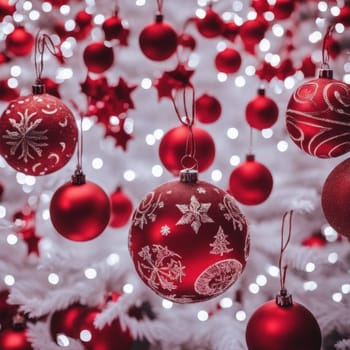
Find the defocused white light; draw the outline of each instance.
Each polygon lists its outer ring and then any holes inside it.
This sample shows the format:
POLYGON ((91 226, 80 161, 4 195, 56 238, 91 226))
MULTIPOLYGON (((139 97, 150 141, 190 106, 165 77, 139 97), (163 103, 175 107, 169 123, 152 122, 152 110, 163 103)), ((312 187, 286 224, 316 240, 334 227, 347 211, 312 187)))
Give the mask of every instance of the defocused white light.
POLYGON ((111 253, 106 259, 106 261, 109 266, 113 266, 117 264, 120 260, 120 256, 116 253, 111 253))
POLYGON ((13 77, 17 77, 21 75, 22 71, 22 68, 20 66, 16 65, 15 65, 11 67, 10 72, 13 77))
POLYGON ((242 310, 240 310, 236 312, 235 317, 238 321, 244 321, 246 318, 246 313, 242 310))
POLYGON ((70 68, 59 67, 57 70, 56 77, 57 80, 67 80, 72 78, 73 76, 73 70, 70 68))
POLYGON ((279 55, 277 54, 271 54, 270 60, 270 64, 274 67, 278 66, 280 63, 281 59, 279 55))
POLYGON ((92 268, 86 268, 84 272, 85 277, 88 279, 95 279, 97 277, 97 273, 96 269, 92 268))
POLYGON ((18 85, 18 81, 17 79, 12 77, 13 78, 9 78, 7 82, 8 86, 11 88, 17 88, 19 84, 18 85))
POLYGON ((343 77, 343 81, 348 84, 350 84, 350 74, 345 74, 343 77))
POLYGON ((134 127, 134 122, 133 118, 132 118, 129 117, 125 119, 124 124, 124 131, 129 134, 132 134, 134 127))
POLYGON ((247 15, 247 19, 249 20, 253 20, 256 19, 257 15, 256 11, 254 10, 250 10, 247 15))
POLYGON ((50 273, 48 276, 48 282, 53 285, 57 285, 58 284, 60 280, 59 276, 55 273, 50 273))
POLYGON ((312 43, 316 43, 322 39, 322 33, 319 31, 315 31, 313 32, 309 35, 308 40, 312 43))
POLYGON ((102 14, 97 14, 93 19, 94 24, 98 26, 98 25, 102 25, 105 20, 105 16, 102 14))
POLYGON ((227 130, 227 137, 231 139, 235 139, 238 138, 239 134, 239 132, 237 128, 232 127, 227 130))
POLYGON ((19 23, 24 21, 24 17, 21 13, 17 12, 15 12, 12 17, 14 21, 14 22, 19 23))
POLYGON ((35 21, 39 19, 40 17, 40 12, 36 11, 38 10, 34 10, 30 12, 29 15, 30 20, 35 21))
POLYGON ((256 294, 259 293, 260 287, 255 283, 251 283, 249 286, 249 290, 252 294, 256 294))
POLYGON ((305 267, 305 271, 308 272, 312 272, 314 271, 316 266, 315 265, 314 263, 310 262, 308 262, 305 267))
POLYGON ((265 52, 269 51, 271 47, 271 44, 269 40, 265 38, 260 41, 259 46, 260 51, 265 52))
POLYGON ((204 9, 200 8, 199 8, 195 11, 195 15, 200 19, 203 19, 205 16, 206 15, 206 11, 204 9))
POLYGON ((337 23, 335 26, 335 30, 338 34, 342 34, 345 30, 345 28, 343 24, 341 23, 337 23))
POLYGON ((284 28, 279 24, 277 23, 272 26, 272 30, 273 34, 277 37, 281 37, 283 36, 285 31, 284 32, 284 28))
POLYGON ((85 329, 80 332, 80 340, 84 342, 88 342, 92 339, 92 335, 90 331, 85 329))
POLYGON ((237 76, 235 79, 235 84, 237 87, 241 87, 245 86, 246 82, 245 78, 242 76, 237 76))
POLYGON ((82 129, 83 131, 87 131, 93 126, 93 122, 91 118, 86 118, 88 117, 84 118, 83 117, 82 124, 82 129))
POLYGON ((337 292, 335 293, 333 293, 332 297, 333 301, 337 302, 341 302, 343 298, 343 295, 341 293, 337 292))
POLYGON ((332 15, 336 17, 337 16, 340 14, 340 8, 338 6, 334 6, 332 7, 331 7, 330 11, 332 15))
POLYGON ((188 63, 189 68, 194 68, 198 66, 200 62, 200 55, 194 52, 192 52, 189 57, 188 62, 188 63))
POLYGON ((124 285, 123 288, 123 292, 127 294, 131 294, 134 290, 134 286, 132 284, 128 283, 124 285))
POLYGON ((211 175, 211 179, 216 182, 220 181, 222 178, 222 174, 221 170, 217 169, 216 169, 212 171, 211 175))
POLYGON ((263 17, 264 15, 264 18, 268 21, 273 21, 275 18, 275 16, 273 12, 271 11, 266 11, 268 12, 264 12, 263 17))
POLYGON ((314 281, 306 281, 305 283, 304 281, 303 287, 305 291, 312 291, 316 290, 318 286, 316 282, 314 281))
POLYGON ((261 133, 263 137, 263 138, 268 139, 272 137, 273 135, 273 130, 270 128, 266 128, 268 129, 263 129, 261 132, 261 133))
POLYGON ((334 242, 338 239, 338 235, 337 231, 336 231, 329 225, 325 225, 322 229, 327 241, 330 242, 334 242))
POLYGON ((228 297, 225 297, 220 300, 219 304, 221 308, 228 308, 232 307, 233 303, 233 300, 232 299, 228 297))
POLYGON ((225 41, 219 41, 216 46, 216 50, 219 52, 224 50, 225 48, 226 50, 227 45, 225 41))
POLYGON ((159 165, 154 165, 152 168, 152 175, 155 177, 161 177, 163 173, 163 167, 159 165))
POLYGON ((171 309, 173 306, 173 302, 169 301, 170 300, 163 299, 162 301, 162 305, 164 309, 171 309))
POLYGON ((137 5, 135 6, 144 6, 146 4, 146 0, 136 0, 135 4, 137 5))
POLYGON ((285 88, 289 90, 294 88, 296 83, 294 78, 292 77, 288 77, 284 80, 284 84, 285 88))
POLYGON ((92 161, 92 163, 91 163, 93 168, 97 170, 102 168, 103 166, 103 161, 102 159, 97 157, 98 158, 94 158, 92 161))
POLYGON ((165 132, 161 129, 158 129, 154 130, 153 134, 155 138, 155 139, 159 140, 163 137, 164 133, 165 132))
POLYGON ((5 207, 1 205, 0 206, 0 218, 4 218, 6 215, 6 207, 5 207))
POLYGON ((228 77, 226 73, 220 72, 217 74, 217 80, 220 82, 224 82, 226 81, 228 77))
POLYGON ((338 254, 335 252, 333 252, 329 254, 328 257, 328 262, 332 264, 335 264, 338 260, 338 254))
POLYGON ((207 321, 209 317, 208 312, 204 310, 200 310, 197 314, 197 316, 198 320, 203 321, 207 321))
POLYGON ((286 152, 288 149, 288 145, 287 141, 282 140, 277 143, 277 147, 278 151, 282 152, 286 152))
POLYGON ((259 274, 261 275, 258 275, 256 279, 256 283, 260 286, 265 286, 267 283, 267 279, 265 275, 259 274))
POLYGON ((15 279, 13 275, 8 274, 4 276, 4 283, 8 286, 13 286, 15 283, 15 279))
POLYGON ((50 213, 49 209, 44 209, 42 212, 42 219, 45 220, 49 220, 50 218, 50 213))
POLYGON ((241 160, 239 156, 238 155, 234 155, 230 157, 230 164, 233 166, 238 166, 236 165, 240 164, 241 160))
POLYGON ((124 179, 129 182, 134 181, 136 177, 136 175, 135 171, 131 170, 126 170, 123 175, 124 179))
POLYGON ((52 11, 52 4, 48 2, 44 2, 41 7, 42 7, 43 12, 46 12, 47 13, 52 11))
POLYGON ((64 27, 66 31, 73 31, 76 26, 76 22, 72 19, 67 20, 64 24, 64 27))
POLYGON ((279 270, 280 269, 276 266, 270 265, 272 266, 269 266, 267 270, 269 274, 273 277, 278 277, 280 273, 279 270))
POLYGON ((243 8, 243 4, 242 2, 237 0, 238 1, 233 1, 232 7, 233 11, 238 12, 242 10, 243 8))
POLYGON ((250 65, 245 68, 245 72, 247 76, 254 76, 256 72, 256 70, 254 66, 250 65))
POLYGON ((69 5, 63 5, 60 7, 60 11, 62 15, 67 15, 69 14, 71 9, 69 5))
POLYGON ((14 234, 10 233, 9 235, 8 233, 7 240, 6 238, 8 244, 11 245, 15 245, 18 241, 18 237, 14 234))
POLYGON ((145 140, 146 144, 152 146, 156 143, 156 140, 154 136, 155 135, 149 134, 147 136, 146 134, 145 140))

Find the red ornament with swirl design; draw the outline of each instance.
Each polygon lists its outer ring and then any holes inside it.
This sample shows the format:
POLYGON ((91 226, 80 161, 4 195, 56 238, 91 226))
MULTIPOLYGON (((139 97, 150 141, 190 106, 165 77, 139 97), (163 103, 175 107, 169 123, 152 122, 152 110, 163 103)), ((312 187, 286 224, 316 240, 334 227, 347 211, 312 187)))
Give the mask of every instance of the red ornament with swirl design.
POLYGON ((289 101, 287 108, 287 113, 286 124, 289 135, 293 142, 303 151, 313 156, 321 158, 328 158, 341 156, 350 150, 350 86, 341 81, 332 79, 332 70, 321 70, 318 79, 312 80, 302 85, 294 92, 289 101))
POLYGON ((192 303, 208 300, 225 292, 239 277, 245 267, 249 252, 249 237, 246 220, 236 204, 235 200, 228 193, 209 183, 198 180, 196 171, 186 169, 181 172, 181 179, 163 184, 147 194, 133 214, 129 237, 129 250, 137 272, 146 285, 162 297, 178 303, 192 303))

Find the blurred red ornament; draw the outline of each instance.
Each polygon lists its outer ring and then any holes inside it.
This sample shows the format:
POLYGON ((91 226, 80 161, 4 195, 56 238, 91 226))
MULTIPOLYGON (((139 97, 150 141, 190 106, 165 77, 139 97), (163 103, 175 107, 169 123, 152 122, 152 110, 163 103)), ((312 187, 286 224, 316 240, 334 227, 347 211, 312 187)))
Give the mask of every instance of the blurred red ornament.
POLYGON ((265 12, 270 11, 270 5, 267 0, 252 0, 251 3, 251 7, 254 8, 258 15, 263 15, 264 13, 265 12))
POLYGON ((25 56, 31 53, 34 46, 34 36, 23 27, 19 26, 14 29, 11 33, 6 36, 5 43, 7 52, 15 56, 25 56))
POLYGON ((259 16, 255 19, 251 20, 247 20, 241 25, 240 30, 240 36, 247 52, 254 54, 255 52, 255 46, 263 39, 268 28, 268 25, 266 21, 262 16, 259 16))
POLYGON ((4 188, 4 186, 0 181, 0 200, 1 202, 3 195, 5 186, 4 188))
POLYGON ((83 56, 84 62, 88 70, 93 73, 102 73, 109 69, 113 65, 114 61, 114 52, 112 47, 108 47, 102 42, 94 42, 86 46, 84 50, 83 56))
POLYGON ((9 102, 19 97, 19 93, 17 89, 13 88, 11 88, 8 84, 8 79, 4 79, 0 80, 0 100, 3 101, 9 102))
POLYGON ((350 215, 349 201, 350 195, 350 158, 343 161, 334 168, 327 177, 323 185, 321 200, 322 198, 322 206, 324 214, 328 222, 334 229, 334 230, 350 239, 350 223, 349 219, 350 215))
POLYGON ((262 88, 258 90, 258 95, 247 104, 245 111, 245 116, 248 123, 251 127, 260 130, 272 127, 277 121, 279 112, 277 104, 270 98, 265 95, 265 89, 262 88))
POLYGON ((7 16, 12 16, 16 9, 17 8, 13 5, 9 3, 9 0, 0 0, 0 21, 1 21, 7 16))
POLYGON ((222 109, 221 105, 219 101, 216 97, 209 95, 205 93, 195 100, 195 108, 196 116, 197 120, 203 123, 212 123, 218 120, 221 114, 222 110, 222 109))
POLYGON ((187 33, 183 33, 179 35, 178 40, 178 45, 188 49, 192 51, 196 48, 196 42, 195 38, 191 35, 187 33))
POLYGON ((224 27, 222 32, 222 36, 232 42, 234 42, 239 33, 239 26, 233 21, 229 22, 225 22, 224 24, 224 27))
POLYGON ((120 186, 110 195, 111 207, 111 218, 109 224, 111 227, 118 228, 126 225, 130 219, 133 209, 133 204, 131 200, 124 192, 120 186))
POLYGON ((296 71, 293 61, 289 58, 286 58, 282 60, 278 66, 276 71, 276 75, 279 80, 283 80, 290 76, 294 75, 296 71))
POLYGON ((323 247, 327 244, 327 240, 325 236, 325 235, 320 232, 315 232, 317 233, 313 233, 310 237, 305 238, 302 242, 302 245, 308 247, 312 248, 317 247, 323 247))
POLYGON ((232 48, 225 48, 225 49, 217 53, 216 57, 215 58, 215 65, 218 71, 221 72, 228 74, 232 74, 238 71, 241 65, 242 60, 240 55, 238 51, 232 48))
POLYGON ((336 21, 339 23, 343 24, 346 27, 350 27, 350 5, 349 1, 345 1, 344 5, 340 8, 340 12, 339 13, 336 17, 336 21))
POLYGON ((43 93, 44 85, 34 85, 33 89, 39 89, 40 93, 35 92, 34 94, 18 98, 10 103, 3 113, 0 119, 0 153, 11 167, 26 174, 35 176, 48 174, 60 169, 70 160, 74 153, 78 135, 77 127, 74 116, 65 104, 59 99, 49 94, 43 93))
POLYGON ((256 74, 261 80, 265 80, 268 82, 269 82, 273 79, 272 78, 276 77, 277 73, 277 69, 269 63, 265 61, 256 69, 256 74))
POLYGON ((286 117, 287 130, 292 141, 302 150, 310 155, 322 158, 327 158, 336 157, 347 153, 350 149, 350 143, 349 139, 350 131, 350 122, 345 117, 350 114, 350 88, 348 84, 338 80, 332 79, 332 70, 321 70, 319 78, 305 83, 298 87, 291 97, 287 106, 286 117))
POLYGON ((147 194, 133 214, 132 223, 129 233, 129 250, 136 269, 141 279, 156 293, 162 297, 178 303, 191 303, 204 301, 215 297, 226 291, 238 278, 244 269, 249 253, 249 236, 245 218, 238 208, 234 199, 226 192, 211 184, 197 179, 197 172, 188 169, 181 172, 181 181, 177 180, 163 184, 147 194))
POLYGON ((81 173, 76 173, 73 177, 71 182, 67 182, 56 190, 51 199, 50 206, 50 213, 51 221, 58 233, 69 240, 81 242, 90 240, 99 236, 107 226, 110 219, 110 203, 109 198, 102 188, 94 183, 85 181, 85 176, 81 173))
POLYGON ((281 20, 289 18, 292 14, 295 8, 296 1, 294 0, 276 0, 272 6, 271 9, 274 15, 276 20, 281 20))
POLYGON ((201 35, 207 38, 212 38, 217 37, 222 34, 224 27, 224 23, 220 16, 213 10, 211 6, 208 6, 207 10, 206 8, 205 14, 203 18, 196 18, 195 21, 196 26, 198 30, 201 35))
POLYGON ((47 0, 47 2, 48 2, 54 6, 55 7, 61 7, 61 6, 66 4, 71 0, 47 0))
POLYGON ((14 318, 18 311, 18 305, 9 304, 8 301, 9 291, 7 290, 2 290, 0 293, 0 331, 3 331, 4 329, 11 328, 13 325, 14 318))
POLYGON ((90 34, 91 30, 93 27, 93 21, 92 23, 93 18, 91 14, 83 10, 80 10, 75 16, 75 27, 72 34, 77 40, 84 40, 90 34))
POLYGON ((141 32, 139 36, 139 43, 141 50, 146 57, 152 60, 157 61, 162 61, 167 59, 175 53, 177 48, 178 42, 178 37, 176 32, 171 25, 163 21, 163 15, 158 14, 154 22, 146 26, 141 32))
MULTIPOLYGON (((174 175, 178 175, 181 169, 187 166, 183 163, 188 160, 186 147, 190 138, 190 131, 188 126, 182 125, 171 129, 165 134, 161 140, 159 147, 159 156, 162 163, 168 171, 169 171, 174 175)), ((213 139, 209 133, 203 129, 193 125, 192 129, 196 152, 195 155, 195 159, 198 163, 198 171, 202 172, 208 169, 214 161, 215 153, 215 144, 213 139)), ((193 167, 193 164, 189 165, 193 167)))
POLYGON ((127 46, 127 42, 129 34, 129 32, 128 28, 126 28, 118 14, 118 11, 115 11, 115 14, 109 17, 103 22, 102 27, 105 37, 105 39, 109 41, 114 40, 118 40, 121 45, 127 46))
POLYGON ((302 66, 298 69, 301 70, 304 75, 304 78, 311 78, 315 77, 316 71, 316 65, 313 61, 311 55, 306 55, 302 61, 301 65, 302 66))
POLYGON ((246 161, 237 166, 231 173, 229 180, 229 191, 238 202, 247 205, 258 205, 268 199, 273 187, 273 178, 268 168, 261 163, 256 161, 254 154, 248 154, 246 157, 246 161))
POLYGON ((27 332, 25 329, 21 330, 17 330, 7 329, 0 332, 0 349, 3 350, 33 350, 32 346, 27 338, 27 332))

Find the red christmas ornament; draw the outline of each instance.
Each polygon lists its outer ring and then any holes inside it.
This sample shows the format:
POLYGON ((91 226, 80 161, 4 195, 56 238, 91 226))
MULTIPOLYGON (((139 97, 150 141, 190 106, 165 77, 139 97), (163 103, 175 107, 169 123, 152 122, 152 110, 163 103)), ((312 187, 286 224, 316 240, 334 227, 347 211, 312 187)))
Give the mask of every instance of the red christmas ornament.
POLYGON ((275 15, 275 19, 280 20, 286 19, 290 17, 294 11, 296 2, 293 0, 276 0, 274 4, 271 9, 274 15, 275 15))
POLYGON ((126 225, 130 219, 133 209, 133 204, 129 197, 123 192, 121 187, 118 187, 115 192, 110 195, 111 207, 111 219, 109 223, 110 227, 118 228, 126 225))
POLYGON ((15 56, 25 56, 31 53, 34 46, 34 36, 30 33, 23 27, 20 26, 15 28, 13 32, 12 32, 6 37, 5 42, 7 52, 15 56))
POLYGON ((108 47, 102 42, 93 42, 86 47, 84 51, 83 56, 84 62, 88 70, 93 73, 102 73, 109 69, 113 65, 114 61, 114 52, 112 47, 108 47))
POLYGON ((9 291, 8 290, 4 290, 0 292, 0 330, 2 331, 13 326, 13 322, 16 314, 17 314, 18 310, 18 305, 8 304, 9 291))
POLYGON ((218 71, 228 74, 232 74, 238 71, 240 67, 242 62, 241 57, 238 51, 232 48, 225 48, 225 49, 217 53, 216 57, 215 58, 215 65, 218 71))
POLYGON ((327 243, 326 237, 320 232, 315 232, 317 233, 313 233, 310 237, 305 238, 302 242, 302 246, 310 247, 311 248, 320 247, 324 247, 327 243))
POLYGON ((81 172, 77 171, 73 176, 71 182, 68 182, 58 188, 52 197, 50 205, 50 215, 52 223, 59 234, 70 240, 79 242, 94 239, 102 233, 108 224, 110 217, 110 203, 109 198, 103 190, 99 186, 94 183, 85 181, 85 177, 81 172))
POLYGON ((139 36, 139 43, 141 50, 146 57, 152 60, 157 61, 162 61, 167 59, 174 54, 177 48, 178 42, 178 37, 176 32, 173 27, 163 21, 163 15, 159 14, 156 17, 154 22, 146 26, 141 32, 139 36))
POLYGON ((13 5, 10 5, 9 2, 9 0, 0 0, 0 21, 1 21, 7 16, 12 16, 16 9, 17 8, 13 5))
POLYGON ((350 180, 349 176, 350 172, 350 157, 336 166, 330 173, 323 184, 322 195, 322 206, 324 214, 329 224, 339 233, 349 238, 350 240, 350 224, 349 219, 350 211, 348 203, 350 196, 350 180))
POLYGON ((234 42, 236 38, 239 33, 239 26, 233 21, 225 23, 224 24, 224 28, 222 34, 222 36, 232 42, 234 42))
POLYGON ((77 126, 73 114, 62 101, 51 95, 44 93, 44 85, 33 85, 33 94, 19 98, 11 102, 2 115, 0 119, 0 153, 11 167, 26 174, 35 176, 49 174, 62 168, 71 158, 74 153, 78 134, 77 126))
POLYGON ((350 121, 345 117, 350 114, 350 88, 347 84, 337 80, 332 79, 332 70, 321 70, 319 78, 305 83, 296 90, 291 97, 287 106, 286 117, 287 130, 292 141, 302 150, 310 155, 322 158, 326 158, 337 157, 346 153, 350 150, 350 144, 349 140, 350 130, 350 121))
POLYGON ((211 96, 205 93, 205 94, 196 99, 195 103, 195 107, 196 115, 197 120, 203 123, 212 123, 218 120, 221 114, 222 109, 219 100, 213 96, 211 96))
POLYGON ((349 1, 345 1, 345 3, 342 8, 341 8, 339 13, 336 17, 337 22, 342 24, 346 27, 350 27, 350 5, 349 1))
POLYGON ((127 40, 129 35, 129 31, 123 24, 123 20, 119 17, 117 9, 114 15, 108 18, 103 22, 102 27, 105 37, 106 40, 110 41, 116 39, 117 41, 118 39, 120 44, 126 46, 127 44, 127 40))
MULTIPOLYGON (((180 170, 184 168, 183 161, 186 161, 187 156, 186 146, 190 137, 190 132, 189 127, 182 125, 169 130, 161 140, 159 147, 159 156, 162 163, 168 171, 169 171, 174 175, 179 175, 180 170)), ((198 163, 198 171, 202 172, 208 169, 214 161, 215 153, 215 144, 213 139, 210 134, 203 129, 193 125, 192 129, 196 152, 195 158, 198 163)))
POLYGON ((306 55, 302 61, 301 67, 298 69, 304 74, 304 78, 308 78, 315 77, 316 71, 316 65, 313 61, 311 56, 310 55, 306 55))
POLYGON ((276 123, 278 116, 278 107, 276 103, 270 98, 265 95, 265 89, 262 88, 258 90, 258 95, 247 104, 245 111, 245 116, 248 123, 251 127, 260 130, 272 127, 276 123))
POLYGON ((195 38, 191 35, 187 33, 183 33, 179 35, 178 40, 178 45, 188 49, 192 51, 196 48, 196 42, 195 38))
POLYGON ((9 102, 19 97, 19 93, 17 89, 11 88, 9 87, 8 83, 8 79, 2 79, 4 80, 0 80, 0 100, 3 101, 9 102))
POLYGON ((320 350, 322 341, 320 328, 313 314, 306 308, 302 305, 293 301, 291 296, 281 291, 281 295, 278 295, 275 300, 268 301, 256 310, 251 317, 248 322, 246 330, 246 343, 249 350, 320 350))
POLYGON ((248 20, 243 23, 240 28, 240 32, 239 32, 245 48, 248 53, 254 54, 255 50, 255 46, 263 39, 268 28, 268 25, 266 21, 262 16, 260 16, 253 20, 248 20))
POLYGON ((290 76, 294 75, 296 71, 296 70, 294 67, 293 61, 289 58, 285 58, 287 59, 282 60, 280 64, 278 66, 276 72, 276 76, 279 80, 283 80, 290 76))
POLYGON ((213 10, 211 6, 209 6, 206 10, 205 14, 203 18, 196 18, 195 23, 198 30, 201 35, 207 38, 212 38, 217 37, 222 34, 222 33, 224 29, 224 23, 220 16, 213 10))
POLYGON ((225 292, 237 279, 244 269, 249 252, 249 237, 246 220, 231 196, 219 188, 203 181, 197 180, 197 172, 186 169, 181 172, 181 181, 174 181, 163 184, 146 195, 134 213, 129 234, 129 249, 136 269, 141 279, 156 293, 162 297, 178 303, 190 303, 208 300, 225 292))
POLYGON ((78 12, 75 16, 75 24, 76 24, 72 34, 78 40, 84 40, 90 33, 93 26, 92 22, 93 18, 91 14, 83 10, 78 12))
POLYGON ((7 329, 0 332, 0 349, 5 350, 33 350, 33 349, 30 343, 27 338, 26 330, 17 330, 7 329))
POLYGON ((261 163, 256 161, 254 154, 248 154, 245 162, 242 163, 232 171, 229 180, 229 191, 238 202, 247 205, 255 205, 260 204, 268 198, 273 188, 273 178, 268 168, 261 163))
POLYGON ((260 78, 260 80, 265 80, 268 82, 270 82, 277 74, 277 69, 269 63, 265 61, 261 64, 261 66, 256 69, 256 76, 260 78))
POLYGON ((270 6, 267 0, 252 0, 251 3, 251 7, 254 8, 258 15, 261 15, 265 12, 270 11, 270 6))

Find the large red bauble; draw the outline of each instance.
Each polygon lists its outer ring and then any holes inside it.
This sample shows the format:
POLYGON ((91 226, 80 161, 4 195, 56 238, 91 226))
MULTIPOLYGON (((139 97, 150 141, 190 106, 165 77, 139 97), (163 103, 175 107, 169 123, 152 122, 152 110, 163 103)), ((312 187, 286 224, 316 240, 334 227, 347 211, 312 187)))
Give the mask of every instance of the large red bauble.
POLYGON ((59 99, 51 95, 45 94, 33 94, 19 98, 11 102, 2 115, 0 119, 0 153, 11 167, 26 174, 35 176, 48 174, 60 169, 70 160, 74 153, 78 136, 78 131, 75 119, 72 113, 64 103, 59 99))
POLYGON ((238 71, 241 65, 242 60, 240 55, 238 51, 232 48, 225 48, 225 49, 217 53, 216 57, 215 58, 215 65, 218 71, 228 74, 232 74, 238 71))
POLYGON ((13 32, 8 35, 5 40, 6 47, 6 51, 16 56, 25 56, 31 53, 34 46, 34 36, 23 27, 20 26, 15 28, 13 32))
POLYGON ((196 116, 197 120, 203 123, 212 123, 219 119, 222 109, 221 105, 218 99, 213 96, 209 95, 205 93, 198 98, 197 98, 195 102, 195 106, 196 116))
POLYGON ((350 27, 350 6, 349 2, 345 1, 345 3, 342 8, 341 8, 339 13, 336 17, 336 21, 339 23, 343 24, 346 27, 350 27))
POLYGON ((350 193, 350 157, 336 166, 330 173, 323 184, 322 195, 322 206, 324 214, 329 224, 339 233, 349 238, 350 240, 350 209, 349 205, 350 193))
POLYGON ((228 193, 213 185, 204 181, 196 180, 197 172, 186 169, 181 174, 181 181, 177 180, 163 184, 147 194, 133 214, 132 222, 129 234, 129 250, 136 269, 141 279, 156 293, 162 297, 178 303, 192 303, 208 300, 225 292, 238 278, 244 269, 249 252, 249 236, 245 218, 238 208, 234 199, 228 193))
POLYGON ((88 70, 93 73, 103 73, 113 65, 114 61, 114 52, 112 47, 108 47, 102 42, 93 42, 86 47, 84 51, 83 56, 84 62, 88 70))
POLYGON ((17 330, 7 329, 0 332, 0 349, 3 350, 33 350, 33 349, 30 343, 27 338, 26 330, 17 330))
POLYGON ((209 6, 206 10, 205 15, 203 18, 196 18, 195 24, 196 24, 198 30, 201 35, 207 38, 213 38, 218 36, 221 35, 224 29, 224 23, 220 16, 210 7, 209 6))
MULTIPOLYGON (((168 171, 175 175, 179 174, 180 170, 187 166, 182 164, 182 160, 186 161, 186 146, 190 140, 190 131, 188 127, 182 125, 169 130, 163 137, 159 146, 159 156, 162 163, 168 171)), ((208 169, 214 161, 215 153, 215 144, 213 139, 209 133, 203 129, 193 125, 192 129, 196 151, 195 158, 198 163, 198 171, 202 172, 208 169)))
POLYGON ((248 350, 320 350, 321 346, 321 335, 320 328, 315 318, 310 311, 300 304, 295 302, 290 306, 279 306, 275 300, 271 300, 260 307, 254 312, 248 322, 246 330, 246 339, 248 350))
POLYGON ((50 205, 50 215, 52 223, 56 230, 64 237, 73 241, 87 241, 95 238, 101 234, 107 226, 110 219, 110 203, 108 195, 103 191, 101 187, 92 182, 87 182, 80 184, 76 184, 72 182, 68 182, 58 188, 52 197, 50 205))
POLYGON ((336 157, 347 153, 350 149, 350 122, 348 117, 350 114, 350 87, 346 83, 323 76, 333 71, 322 70, 319 78, 305 83, 298 88, 291 97, 287 106, 286 117, 286 124, 289 135, 292 140, 300 149, 309 154, 321 158, 327 158, 336 157))
POLYGON ((251 127, 260 130, 272 127, 277 120, 278 116, 278 107, 276 103, 270 98, 265 95, 265 89, 258 89, 258 95, 247 104, 245 111, 245 116, 248 123, 251 127))
POLYGON ((146 57, 152 60, 157 61, 162 61, 167 59, 174 54, 177 48, 178 42, 178 37, 176 32, 171 25, 163 21, 163 15, 157 15, 155 22, 148 25, 142 30, 139 36, 139 43, 141 50, 146 57))
POLYGON ((256 161, 254 155, 250 154, 246 156, 246 161, 237 166, 231 173, 229 180, 229 191, 238 202, 247 205, 255 205, 260 204, 268 198, 273 188, 273 178, 268 168, 261 163, 256 161))
POLYGON ((121 187, 118 187, 115 192, 110 195, 111 205, 111 218, 109 224, 111 227, 118 228, 123 226, 127 224, 131 216, 133 209, 133 204, 131 200, 123 191, 121 187))
POLYGON ((9 87, 8 83, 8 79, 1 79, 0 82, 0 100, 3 101, 9 102, 19 97, 19 93, 17 89, 9 87))

